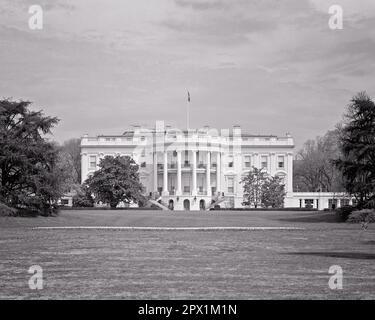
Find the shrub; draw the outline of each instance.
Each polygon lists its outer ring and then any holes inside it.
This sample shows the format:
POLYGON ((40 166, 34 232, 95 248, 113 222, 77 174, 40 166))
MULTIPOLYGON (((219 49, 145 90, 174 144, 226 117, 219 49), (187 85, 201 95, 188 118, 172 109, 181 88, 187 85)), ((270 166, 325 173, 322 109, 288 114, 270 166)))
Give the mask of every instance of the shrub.
POLYGON ((356 208, 348 205, 349 206, 344 206, 336 209, 335 212, 337 219, 339 222, 343 222, 347 221, 347 220, 350 215, 356 208))
POLYGON ((55 216, 57 215, 59 211, 59 207, 55 204, 46 204, 43 206, 25 206, 17 208, 17 216, 28 217, 44 216, 46 217, 51 216, 55 216))
POLYGON ((11 208, 2 203, 0 203, 0 216, 13 216, 17 215, 17 210, 13 208, 11 208))
POLYGON ((93 200, 83 195, 77 195, 73 197, 73 207, 93 207, 94 205, 94 204, 93 200))
POLYGON ((76 195, 73 198, 73 207, 93 207, 94 205, 94 200, 91 195, 88 191, 82 188, 78 190, 76 195))
POLYGON ((347 222, 356 223, 375 223, 375 210, 371 209, 363 209, 361 210, 353 211, 350 215, 347 221, 347 222))

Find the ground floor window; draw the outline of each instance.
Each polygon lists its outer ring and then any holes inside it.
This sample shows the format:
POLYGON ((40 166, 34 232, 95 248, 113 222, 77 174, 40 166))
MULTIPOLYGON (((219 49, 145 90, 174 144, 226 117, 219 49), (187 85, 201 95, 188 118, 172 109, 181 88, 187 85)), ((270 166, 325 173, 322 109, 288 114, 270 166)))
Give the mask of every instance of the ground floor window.
POLYGON ((332 209, 333 210, 337 208, 337 206, 338 200, 336 199, 329 199, 328 201, 328 205, 329 209, 332 209))
POLYGON ((312 199, 305 199, 305 208, 311 209, 313 208, 314 200, 312 199))
POLYGON ((200 210, 204 210, 205 208, 205 200, 201 199, 199 205, 200 210))
POLYGON ((185 199, 183 203, 184 209, 185 210, 190 210, 190 201, 187 199, 185 199))
POLYGON ((233 194, 234 192, 234 178, 232 177, 228 177, 227 180, 227 186, 228 190, 227 188, 229 194, 233 194))
POLYGON ((168 206, 170 210, 174 210, 174 202, 172 198, 169 202, 168 206))
POLYGON ((341 199, 341 207, 346 206, 350 205, 349 204, 349 199, 341 199))

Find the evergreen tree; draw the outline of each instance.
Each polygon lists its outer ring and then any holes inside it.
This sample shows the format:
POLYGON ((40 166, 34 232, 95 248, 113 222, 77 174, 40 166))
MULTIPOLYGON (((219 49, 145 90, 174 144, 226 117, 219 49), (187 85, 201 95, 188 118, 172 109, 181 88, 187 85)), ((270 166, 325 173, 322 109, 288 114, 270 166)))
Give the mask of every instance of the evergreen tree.
POLYGON ((30 102, 26 101, 12 101, 7 99, 5 100, 0 100, 0 201, 10 206, 24 211, 42 214, 47 214, 51 213, 52 205, 62 194, 60 183, 63 177, 57 165, 58 152, 54 144, 48 141, 45 137, 53 126, 58 123, 58 119, 46 116, 40 111, 33 111, 29 110, 30 102))
POLYGON ((345 187, 348 192, 356 197, 359 207, 375 207, 375 104, 365 92, 361 92, 352 98, 351 103, 345 116, 345 121, 340 130, 340 145, 342 156, 334 162, 343 174, 345 187))

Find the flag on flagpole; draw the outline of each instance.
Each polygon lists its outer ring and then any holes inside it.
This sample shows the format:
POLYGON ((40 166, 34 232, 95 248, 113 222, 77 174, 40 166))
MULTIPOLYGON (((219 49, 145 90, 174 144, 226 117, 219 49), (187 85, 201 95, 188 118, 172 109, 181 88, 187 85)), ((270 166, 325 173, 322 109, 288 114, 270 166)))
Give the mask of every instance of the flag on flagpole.
POLYGON ((190 102, 190 94, 188 90, 187 94, 188 92, 188 102, 190 102))

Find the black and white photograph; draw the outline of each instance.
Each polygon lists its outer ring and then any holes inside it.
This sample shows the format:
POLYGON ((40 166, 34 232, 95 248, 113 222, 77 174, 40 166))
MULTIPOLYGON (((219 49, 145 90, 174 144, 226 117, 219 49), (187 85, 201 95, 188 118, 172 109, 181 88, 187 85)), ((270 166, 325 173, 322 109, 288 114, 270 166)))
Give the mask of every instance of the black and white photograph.
POLYGON ((271 300, 375 300, 375 0, 13 0, 0 0, 0 300, 118 300, 138 303, 132 314, 145 318, 169 319, 215 316, 237 317, 245 311, 236 301, 271 300))

